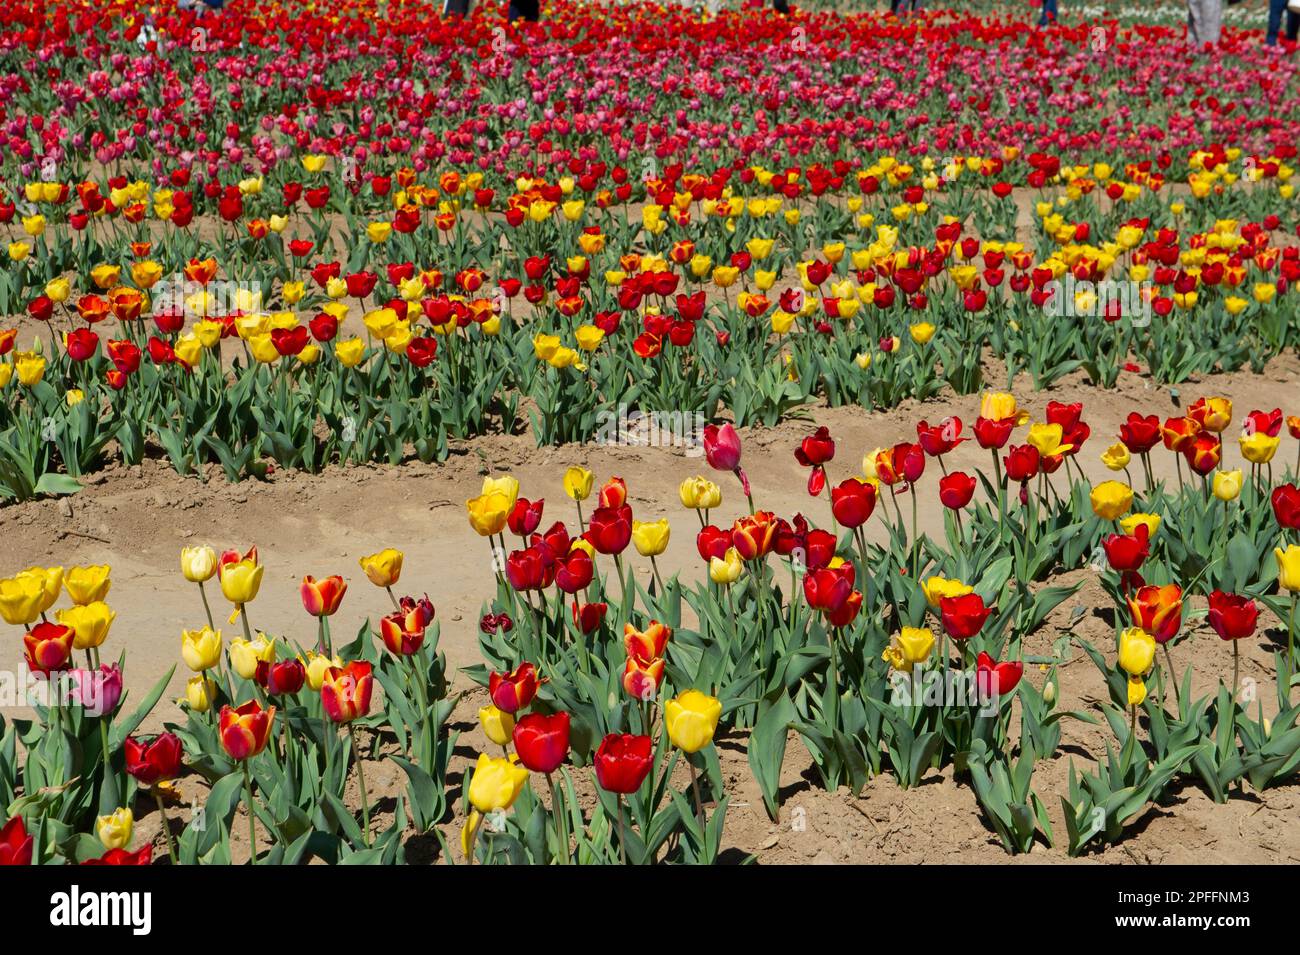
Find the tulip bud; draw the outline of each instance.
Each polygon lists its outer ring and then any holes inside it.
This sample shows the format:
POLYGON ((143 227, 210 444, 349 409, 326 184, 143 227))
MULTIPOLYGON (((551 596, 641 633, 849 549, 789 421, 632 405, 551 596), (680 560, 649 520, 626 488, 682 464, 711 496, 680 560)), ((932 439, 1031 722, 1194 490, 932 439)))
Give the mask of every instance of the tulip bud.
POLYGON ((190 678, 187 682, 184 701, 192 711, 201 713, 206 712, 210 709, 215 698, 217 690, 216 683, 212 680, 198 675, 190 678))

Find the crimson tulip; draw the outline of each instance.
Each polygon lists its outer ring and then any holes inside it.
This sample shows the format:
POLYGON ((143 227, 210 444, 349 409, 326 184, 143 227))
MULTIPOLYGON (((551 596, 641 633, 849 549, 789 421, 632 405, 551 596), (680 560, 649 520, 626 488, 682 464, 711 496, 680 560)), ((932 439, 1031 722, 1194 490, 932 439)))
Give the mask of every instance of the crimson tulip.
POLYGON ((986 607, 983 598, 977 594, 973 593, 955 597, 941 597, 940 602, 940 614, 943 627, 950 637, 957 640, 969 639, 978 633, 991 613, 993 608, 986 607))
POLYGON ((555 771, 564 761, 568 753, 570 732, 570 716, 566 711, 548 715, 532 712, 520 718, 515 725, 513 732, 513 742, 521 764, 533 772, 549 774, 555 771))
POLYGON ((151 786, 160 781, 173 780, 180 774, 183 751, 181 740, 174 733, 164 732, 145 744, 132 737, 125 739, 124 746, 127 772, 143 786, 151 786))
POLYGON ((605 791, 625 795, 637 792, 645 781, 653 765, 653 744, 650 736, 612 733, 603 739, 596 752, 593 762, 598 784, 605 791))

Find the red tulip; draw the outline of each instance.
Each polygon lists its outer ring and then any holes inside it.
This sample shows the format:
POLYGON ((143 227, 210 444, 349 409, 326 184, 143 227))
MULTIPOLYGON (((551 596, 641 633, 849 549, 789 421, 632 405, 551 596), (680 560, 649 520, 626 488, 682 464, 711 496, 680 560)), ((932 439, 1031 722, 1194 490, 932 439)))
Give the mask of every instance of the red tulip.
POLYGON ((1030 480, 1038 475, 1043 460, 1037 448, 1031 445, 1011 446, 1008 453, 1003 459, 1005 473, 1008 480, 1023 483, 1030 480))
POLYGON ((738 519, 732 527, 731 542, 743 560, 749 561, 761 559, 771 552, 774 545, 777 527, 775 516, 772 512, 759 510, 752 515, 738 519))
POLYGON ((406 611, 396 611, 385 616, 380 620, 380 635, 386 647, 396 656, 410 656, 418 653, 425 639, 427 623, 423 612, 418 606, 406 611))
POLYGON ((14 816, 0 830, 0 866, 25 866, 32 864, 34 840, 27 832, 24 820, 21 816, 14 816))
POLYGON ((1166 643, 1177 634, 1181 626, 1182 594, 1181 588, 1176 583, 1163 586, 1152 585, 1141 587, 1128 599, 1133 625, 1147 632, 1160 644, 1166 643))
POLYGON ((828 624, 834 628, 843 628, 849 626, 859 613, 863 602, 863 595, 861 591, 856 589, 851 591, 845 600, 838 608, 828 611, 826 615, 828 624))
POLYGON ((725 558, 726 551, 731 545, 731 533, 713 525, 708 525, 699 532, 696 539, 697 549, 702 559, 706 562, 715 557, 719 559, 725 558))
POLYGON ((1233 640, 1251 637, 1255 632, 1258 616, 1258 608, 1254 600, 1240 595, 1225 593, 1216 589, 1209 596, 1208 622, 1222 640, 1233 640))
POLYGON ((953 639, 962 640, 975 636, 980 630, 993 610, 985 606, 983 599, 977 594, 972 593, 956 597, 943 597, 940 601, 940 612, 942 624, 945 630, 953 639))
POLYGON ((840 609, 848 599, 853 590, 855 573, 852 563, 844 563, 836 568, 827 567, 807 571, 803 579, 804 593, 809 606, 815 609, 830 613, 840 609))
POLYGON ((564 761, 568 753, 570 730, 570 716, 565 711, 549 715, 530 713, 519 719, 513 730, 513 741, 520 763, 532 771, 547 774, 554 772, 564 761))
POLYGON ((979 652, 977 659, 977 691, 981 701, 995 699, 1010 693, 1019 682, 1023 674, 1023 663, 1016 661, 995 662, 987 652, 979 652))
POLYGON ((831 490, 833 516, 840 525, 850 528, 856 528, 866 523, 873 513, 877 497, 875 485, 849 477, 831 490))
POLYGON ((151 786, 157 782, 174 779, 180 774, 183 750, 180 738, 169 732, 164 732, 147 743, 142 743, 130 736, 123 742, 127 772, 143 786, 151 786))
POLYGON ((729 423, 721 426, 708 425, 704 431, 704 447, 706 459, 711 467, 720 471, 734 471, 739 465, 741 458, 741 442, 733 426, 729 423))
POLYGON ((353 661, 341 668, 333 667, 327 670, 321 688, 322 704, 328 716, 336 723, 348 722, 368 714, 374 685, 373 668, 369 662, 353 661))
POLYGON ((573 616, 574 622, 584 635, 589 635, 600 627, 604 620, 609 606, 604 602, 582 603, 575 601, 573 605, 573 616))
POLYGON ((556 561, 554 569, 554 580, 558 589, 567 594, 574 594, 586 588, 591 582, 594 576, 594 564, 587 552, 580 547, 576 547, 565 557, 556 561))
POLYGON ((1134 529, 1133 535, 1111 534, 1104 538, 1102 542, 1103 549, 1110 567, 1117 572, 1123 573, 1137 571, 1149 555, 1149 532, 1146 524, 1138 524, 1134 529))
POLYGON ((598 490, 598 508, 619 508, 626 504, 627 494, 626 482, 620 477, 613 477, 598 490))
POLYGON ((81 865, 145 866, 151 864, 152 850, 152 845, 144 845, 139 850, 132 852, 122 849, 111 849, 99 858, 84 860, 81 865))
POLYGON ((310 575, 304 577, 300 590, 301 598, 305 609, 309 614, 317 617, 332 616, 338 609, 348 586, 340 576, 334 575, 318 580, 310 575))
POLYGON ((609 734, 602 741, 596 752, 593 762, 598 784, 605 791, 621 794, 630 794, 638 791, 647 777, 653 765, 653 745, 650 736, 626 734, 609 734))
POLYGON ((1193 470, 1203 476, 1207 475, 1220 464, 1222 447, 1221 442, 1217 435, 1210 433, 1202 433, 1194 436, 1183 448, 1183 452, 1193 470))
POLYGON ((71 627, 46 621, 37 624, 24 637, 24 655, 29 670, 34 674, 48 675, 52 672, 69 668, 75 635, 75 631, 71 627))
POLYGON ((512 587, 517 591, 543 590, 553 581, 554 571, 553 561, 549 549, 544 546, 531 546, 523 550, 511 552, 506 558, 505 574, 512 587))
POLYGON ((929 425, 928 421, 922 420, 917 425, 918 442, 925 452, 931 456, 938 457, 950 451, 968 439, 961 437, 962 421, 959 417, 949 416, 935 426, 929 425))
POLYGON ((264 749, 271 735, 276 708, 273 706, 263 710, 257 701, 250 700, 237 708, 226 706, 222 709, 219 720, 219 734, 222 747, 231 758, 238 761, 256 756, 264 749))
POLYGON ((973 428, 977 442, 983 449, 1001 449, 1006 443, 1016 423, 1016 417, 1010 417, 1003 419, 990 419, 978 417, 973 428))
POLYGON ((514 507, 506 519, 511 532, 522 537, 526 537, 534 532, 540 523, 544 506, 544 499, 533 502, 521 497, 517 499, 514 507))
POLYGON ((1288 483, 1276 487, 1271 494, 1271 502, 1275 518, 1280 526, 1285 529, 1300 529, 1300 490, 1293 484, 1288 483))
POLYGON ((1155 415, 1142 416, 1132 411, 1128 416, 1126 423, 1121 424, 1119 436, 1121 441, 1132 454, 1143 454, 1151 450, 1161 439, 1160 419, 1155 415))
POLYGON ((939 486, 939 496, 943 505, 953 510, 959 510, 969 504, 973 496, 976 485, 975 479, 964 472, 955 471, 940 479, 939 486))
POLYGON ((489 693, 494 704, 504 712, 513 714, 529 705, 537 693, 541 682, 533 664, 526 662, 513 671, 503 674, 495 672, 491 673, 489 679, 489 693))
POLYGON ((632 525, 632 509, 625 504, 617 507, 599 507, 593 512, 588 529, 584 536, 599 553, 609 555, 620 554, 628 545, 631 539, 632 525))

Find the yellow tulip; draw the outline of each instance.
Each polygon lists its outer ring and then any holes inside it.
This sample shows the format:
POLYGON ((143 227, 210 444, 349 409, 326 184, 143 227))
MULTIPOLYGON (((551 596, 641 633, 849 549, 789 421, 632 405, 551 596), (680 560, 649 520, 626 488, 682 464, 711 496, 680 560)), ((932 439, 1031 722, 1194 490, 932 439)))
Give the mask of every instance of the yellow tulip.
POLYGON ((353 368, 360 364, 364 357, 366 346, 362 339, 354 337, 336 343, 334 351, 336 357, 344 367, 353 368))
POLYGON ((331 668, 342 668, 344 664, 341 658, 337 656, 332 657, 312 651, 308 651, 304 663, 306 674, 306 683, 313 692, 318 692, 323 684, 328 672, 331 668))
POLYGON ((941 598, 948 597, 958 597, 973 593, 973 588, 959 580, 945 578, 933 575, 922 582, 922 588, 929 606, 934 609, 939 609, 941 598))
POLYGON ((988 392, 981 397, 980 417, 992 420, 1004 420, 1008 418, 1018 417, 1020 413, 1014 396, 1007 393, 988 392))
POLYGON ((494 705, 489 705, 479 709, 478 714, 480 724, 485 734, 493 743, 504 747, 510 743, 515 723, 514 715, 503 711, 494 705))
POLYGON ((594 351, 604 339, 605 335, 604 330, 592 325, 581 325, 575 332, 575 338, 580 348, 585 351, 594 351))
POLYGON ((1243 481, 1243 474, 1239 468, 1232 471, 1215 471, 1212 486, 1215 497, 1224 502, 1236 499, 1241 492, 1243 481))
POLYGON ((83 567, 73 567, 68 569, 63 577, 64 587, 75 605, 83 605, 104 600, 111 586, 110 576, 111 568, 107 565, 90 565, 83 567))
POLYGON ((219 577, 221 589, 226 599, 237 606, 241 606, 254 600, 258 593, 264 570, 262 565, 249 559, 245 559, 224 566, 219 577))
POLYGON ((721 701, 691 688, 666 703, 664 711, 665 724, 671 743, 690 755, 697 752, 712 741, 722 710, 721 701))
POLYGON ((259 363, 269 365, 278 361, 281 357, 272 340, 270 334, 259 334, 248 338, 248 344, 251 355, 259 363))
POLYGON ((46 367, 46 358, 34 352, 17 352, 14 356, 14 367, 20 384, 29 388, 33 387, 42 380, 46 367))
POLYGON ((215 681, 198 674, 187 681, 185 693, 183 700, 192 711, 201 713, 206 712, 210 709, 216 696, 217 688, 215 681))
POLYGON ((529 776, 529 770, 505 758, 493 758, 482 752, 475 766, 468 793, 471 803, 481 814, 504 810, 511 807, 521 792, 529 776))
POLYGON ((1275 547, 1275 554, 1279 575, 1279 587, 1294 594, 1300 591, 1300 546, 1290 545, 1284 550, 1275 547))
POLYGON ((499 534, 506 525, 507 519, 513 507, 512 502, 502 493, 487 493, 471 499, 466 502, 469 521, 474 530, 481 536, 488 537, 499 534))
POLYGON ((210 669, 220 662, 223 644, 221 632, 206 626, 198 630, 182 630, 182 658, 191 671, 200 672, 210 669))
POLYGON ((1111 471, 1120 471, 1125 469, 1131 461, 1131 454, 1126 446, 1121 442, 1117 442, 1105 450, 1100 457, 1104 465, 1111 471))
POLYGON ((0 579, 0 614, 8 624, 25 627, 31 625, 40 617, 44 591, 41 581, 33 577, 20 575, 14 578, 0 579))
POLYGON ((373 554, 361 557, 358 562, 367 577, 374 585, 381 587, 389 587, 398 582, 402 571, 404 556, 403 552, 392 548, 387 548, 373 554))
POLYGON ((133 828, 133 813, 129 807, 122 807, 107 815, 98 817, 96 821, 96 833, 100 841, 106 849, 124 849, 130 844, 133 828))
POLYGON ((85 650, 101 646, 107 638, 111 625, 115 618, 115 614, 102 600, 62 610, 56 614, 59 623, 72 628, 75 632, 74 649, 85 650))
POLYGON ((498 477, 485 476, 482 483, 481 490, 482 495, 499 494, 507 499, 509 508, 512 510, 518 498, 519 488, 519 481, 510 474, 498 477))
POLYGON ((933 337, 936 330, 933 324, 926 322, 920 322, 909 326, 909 332, 912 339, 915 343, 922 346, 928 343, 933 337))
POLYGON ((911 672, 915 665, 926 662, 935 644, 934 632, 927 628, 902 627, 897 638, 897 645, 887 647, 881 656, 896 671, 911 672))
POLYGON ((30 577, 39 581, 43 589, 44 595, 39 608, 42 613, 49 609, 57 600, 61 592, 64 570, 60 565, 51 567, 30 567, 15 576, 24 578, 30 577))
POLYGON ((56 278, 47 283, 45 287, 45 293, 48 298, 57 303, 62 303, 66 301, 70 295, 71 291, 71 283, 66 279, 60 278, 56 278))
POLYGON ((576 501, 586 500, 590 495, 593 488, 594 478, 593 472, 583 467, 577 466, 572 466, 565 470, 563 481, 564 490, 567 496, 576 501))
POLYGON ((1049 424, 1039 423, 1031 426, 1027 438, 1028 443, 1037 449, 1043 457, 1050 457, 1064 454, 1073 448, 1073 444, 1063 443, 1063 427, 1059 424, 1049 424))
POLYGON ((251 640, 240 638, 231 641, 229 651, 231 666, 240 677, 248 681, 255 677, 259 662, 273 663, 275 659, 275 644, 263 634, 259 633, 251 640))
POLYGON ((1263 432, 1255 432, 1243 435, 1238 439, 1242 455, 1246 460, 1254 464, 1264 464, 1270 462, 1280 445, 1280 437, 1271 436, 1263 432))
POLYGON ((736 548, 729 546, 723 558, 711 557, 709 564, 709 576, 713 582, 722 585, 729 585, 737 580, 743 572, 743 562, 736 548))
POLYGON ((632 540, 639 554, 644 557, 658 556, 664 552, 669 542, 670 532, 669 522, 666 518, 651 522, 633 521, 632 540))
POLYGON ((1139 677, 1130 677, 1127 683, 1127 701, 1128 705, 1134 707, 1139 706, 1145 701, 1147 693, 1145 682, 1139 677))
POLYGON ((1151 668, 1156 650, 1156 642, 1152 636, 1139 628, 1133 627, 1121 632, 1119 639, 1118 661, 1120 668, 1131 677, 1141 677, 1151 668))
POLYGON ((720 506, 722 497, 721 490, 718 485, 701 476, 697 476, 686 479, 679 485, 679 498, 683 506, 688 508, 708 510, 720 506))
POLYGON ((1133 500, 1133 492, 1128 485, 1118 481, 1108 480, 1093 487, 1090 494, 1092 509, 1097 516, 1105 520, 1117 520, 1130 510, 1133 500))
POLYGON ((1149 538, 1154 538, 1161 524, 1161 518, 1159 514, 1141 513, 1134 513, 1122 518, 1119 522, 1120 526, 1124 533, 1131 536, 1139 525, 1144 525, 1147 529, 1149 538))
POLYGON ((467 816, 460 832, 460 843, 463 856, 468 860, 471 856, 472 851, 483 816, 476 810, 471 810, 467 816))

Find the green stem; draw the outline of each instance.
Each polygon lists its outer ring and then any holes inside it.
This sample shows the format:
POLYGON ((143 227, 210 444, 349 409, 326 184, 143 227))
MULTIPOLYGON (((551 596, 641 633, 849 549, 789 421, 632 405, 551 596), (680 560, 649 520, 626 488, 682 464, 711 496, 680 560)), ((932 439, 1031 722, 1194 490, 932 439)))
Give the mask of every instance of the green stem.
POLYGON ((166 812, 161 794, 158 789, 154 786, 153 794, 160 816, 161 825, 165 838, 170 861, 173 866, 179 865, 166 812))
POLYGON ((250 865, 257 865, 256 831, 251 774, 247 758, 241 763, 244 777, 244 785, 250 844, 250 865))
POLYGON ((349 723, 348 732, 353 754, 357 767, 362 809, 364 842, 367 848, 371 847, 369 817, 369 811, 368 798, 362 759, 356 741, 353 727, 349 723))
POLYGON ((572 859, 570 853, 568 827, 562 810, 558 792, 555 786, 552 774, 547 772, 546 777, 551 799, 551 811, 554 817, 559 850, 562 856, 562 864, 572 864, 572 859))

